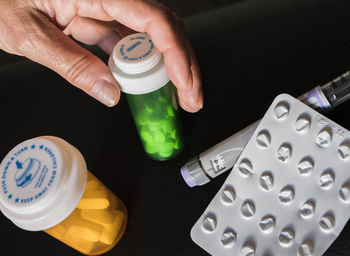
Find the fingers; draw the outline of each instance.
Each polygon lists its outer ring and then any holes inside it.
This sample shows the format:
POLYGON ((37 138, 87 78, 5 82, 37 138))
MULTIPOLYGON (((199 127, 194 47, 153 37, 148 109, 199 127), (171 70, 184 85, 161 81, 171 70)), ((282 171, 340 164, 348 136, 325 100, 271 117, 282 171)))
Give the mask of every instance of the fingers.
POLYGON ((98 44, 106 53, 111 54, 113 49, 115 45, 121 38, 126 36, 134 32, 134 31, 115 21, 101 21, 89 18, 75 16, 63 32, 68 35, 72 35, 73 38, 85 44, 94 45, 98 44))
POLYGON ((103 39, 111 34, 116 28, 118 23, 114 21, 106 22, 101 21, 88 18, 78 17, 80 16, 75 16, 69 24, 63 31, 65 34, 70 35, 77 40, 86 44, 92 45, 97 44, 103 39))
POLYGON ((115 31, 120 24, 115 21, 105 22, 88 18, 76 16, 72 20, 63 32, 68 35, 70 35, 75 39, 85 44, 92 45, 99 45, 101 49, 105 51, 107 54, 111 54, 115 45, 122 37, 117 33, 115 31))
POLYGON ((178 94, 179 102, 180 106, 185 110, 189 112, 196 112, 201 109, 203 108, 203 95, 200 77, 200 72, 196 57, 195 58, 194 52, 191 46, 188 41, 188 43, 190 48, 191 70, 193 74, 194 79, 193 82, 193 89, 190 91, 182 90, 178 90, 178 94))
POLYGON ((109 55, 111 55, 115 46, 120 39, 121 39, 120 35, 114 32, 112 32, 112 33, 101 40, 98 44, 99 47, 105 52, 109 55))
POLYGON ((126 26, 134 30, 142 32, 147 32, 151 37, 155 45, 163 54, 166 67, 169 77, 179 90, 180 105, 186 110, 192 112, 198 111, 203 106, 203 99, 201 91, 201 82, 199 69, 197 61, 192 49, 186 38, 182 25, 169 9, 154 1, 128 0, 104 0, 92 2, 88 0, 80 0, 76 2, 77 14, 82 16, 105 20, 116 20, 126 26))
POLYGON ((63 33, 54 25, 39 11, 27 16, 26 23, 22 25, 20 34, 23 35, 21 40, 18 40, 17 46, 17 50, 20 54, 48 67, 58 73, 68 81, 85 92, 109 107, 113 106, 118 102, 120 95, 119 88, 106 65, 100 59, 81 47, 63 33))
MULTIPOLYGON (((180 38, 182 46, 180 47, 169 47, 164 53, 164 59, 168 74, 170 79, 177 85, 186 83, 185 84, 189 85, 186 89, 182 86, 178 86, 178 93, 180 106, 185 110, 189 112, 196 112, 203 107, 203 98, 201 82, 200 71, 198 63, 192 47, 187 39, 184 31, 181 27, 181 23, 177 23, 177 31, 170 28, 168 29, 175 33, 180 38)), ((161 40, 162 34, 161 30, 153 32, 153 34, 159 34, 159 40, 161 40)), ((168 41, 174 40, 173 41, 178 39, 173 38, 168 41)))
POLYGON ((65 34, 70 35, 75 39, 85 44, 94 45, 99 45, 107 54, 111 54, 116 44, 121 38, 130 34, 135 32, 134 31, 115 21, 101 21, 93 19, 76 16, 72 20, 67 27, 63 31, 65 34))
POLYGON ((142 32, 147 32, 151 37, 157 49, 163 53, 166 66, 169 77, 179 89, 186 90, 190 90, 193 86, 192 72, 190 66, 190 59, 184 38, 184 32, 169 9, 158 3, 153 1, 132 1, 133 5, 127 0, 105 1, 107 0, 101 2, 103 7, 110 16, 125 25, 135 30, 142 32))

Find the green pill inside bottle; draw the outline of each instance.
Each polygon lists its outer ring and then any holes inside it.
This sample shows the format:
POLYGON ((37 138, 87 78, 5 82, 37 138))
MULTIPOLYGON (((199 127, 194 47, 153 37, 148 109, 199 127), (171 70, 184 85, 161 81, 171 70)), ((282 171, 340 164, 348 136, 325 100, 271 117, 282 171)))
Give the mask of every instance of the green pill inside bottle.
POLYGON ((182 151, 184 144, 184 137, 179 112, 175 87, 169 79, 166 72, 162 54, 156 49, 148 34, 144 33, 137 33, 128 36, 119 41, 115 47, 109 61, 109 67, 113 75, 118 82, 121 89, 125 94, 139 134, 142 143, 145 151, 150 157, 156 160, 165 160, 170 159, 176 156, 182 151))

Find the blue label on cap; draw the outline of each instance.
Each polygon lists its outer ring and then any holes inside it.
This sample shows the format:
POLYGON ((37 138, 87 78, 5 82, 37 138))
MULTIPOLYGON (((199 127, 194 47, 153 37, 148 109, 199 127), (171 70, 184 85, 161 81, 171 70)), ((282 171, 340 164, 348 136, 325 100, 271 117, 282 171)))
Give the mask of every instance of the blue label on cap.
POLYGON ((28 158, 22 162, 21 163, 18 159, 16 162, 16 166, 17 170, 15 175, 14 178, 18 187, 25 187, 31 183, 36 176, 39 171, 41 166, 41 162, 38 160, 34 158, 28 158))
POLYGON ((57 160, 53 151, 48 147, 42 144, 39 145, 33 144, 29 146, 24 146, 18 150, 11 156, 9 161, 7 162, 1 175, 1 191, 7 198, 7 199, 12 201, 16 204, 26 204, 31 202, 37 200, 47 193, 49 189, 56 180, 57 172, 57 160), (38 154, 40 159, 37 158, 38 154))
POLYGON ((129 38, 130 41, 127 43, 123 43, 120 47, 119 51, 124 60, 135 61, 139 60, 146 57, 151 53, 154 48, 154 44, 153 44, 152 40, 145 38, 147 37, 139 36, 129 38), (138 55, 140 56, 135 56, 134 51, 136 49, 142 45, 144 49, 144 51, 143 52, 138 55))

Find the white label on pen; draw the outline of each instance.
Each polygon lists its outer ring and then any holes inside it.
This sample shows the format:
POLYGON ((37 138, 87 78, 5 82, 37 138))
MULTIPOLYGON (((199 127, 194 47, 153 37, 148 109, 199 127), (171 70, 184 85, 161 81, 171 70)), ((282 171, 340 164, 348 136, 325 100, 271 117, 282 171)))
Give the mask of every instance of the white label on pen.
POLYGON ((215 173, 217 173, 225 169, 226 169, 226 164, 224 159, 222 155, 218 155, 214 157, 211 161, 214 168, 215 173))

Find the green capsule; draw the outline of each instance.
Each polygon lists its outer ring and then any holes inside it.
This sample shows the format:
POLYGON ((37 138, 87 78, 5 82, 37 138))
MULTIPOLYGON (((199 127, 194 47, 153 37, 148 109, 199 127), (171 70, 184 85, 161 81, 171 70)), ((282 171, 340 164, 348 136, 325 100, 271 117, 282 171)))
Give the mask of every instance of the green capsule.
POLYGON ((156 113, 158 108, 159 108, 159 102, 156 100, 152 100, 150 99, 145 102, 145 108, 147 113, 150 114, 156 113))
POLYGON ((175 140, 177 137, 177 130, 175 129, 170 133, 170 137, 175 140))
POLYGON ((157 113, 152 113, 154 114, 149 114, 148 117, 149 122, 159 122, 163 120, 164 118, 161 114, 157 113))
POLYGON ((169 119, 168 119, 164 121, 162 127, 163 131, 166 133, 171 133, 174 129, 175 131, 175 129, 174 125, 175 127, 173 120, 169 119))
POLYGON ((164 119, 155 114, 153 114, 148 116, 148 122, 147 124, 150 130, 151 129, 153 131, 157 131, 162 130, 162 126, 164 121, 164 119))
POLYGON ((179 139, 178 138, 175 142, 174 148, 177 149, 177 150, 182 148, 182 141, 179 139))
POLYGON ((173 152, 174 151, 167 151, 163 152, 159 152, 159 155, 162 157, 167 158, 171 156, 173 152))
POLYGON ((166 97, 162 96, 159 98, 159 102, 160 100, 161 104, 166 105, 170 103, 170 102, 166 97))
POLYGON ((172 151, 174 149, 174 145, 176 145, 172 142, 165 142, 167 143, 162 143, 164 144, 160 145, 159 149, 160 147, 160 151, 172 151))
POLYGON ((135 120, 137 124, 142 126, 147 124, 148 120, 147 114, 146 111, 141 111, 135 115, 135 120))
POLYGON ((145 150, 150 157, 157 160, 164 160, 169 159, 179 154, 183 146, 183 136, 181 123, 178 115, 176 99, 176 89, 170 81, 169 83, 158 89, 158 90, 143 94, 127 94, 127 99, 137 127, 142 142, 145 150))
POLYGON ((150 132, 149 133, 146 129, 142 129, 140 133, 140 136, 145 142, 150 143, 154 143, 154 140, 150 132))
POLYGON ((163 157, 168 157, 172 155, 174 148, 174 143, 170 142, 166 142, 168 143, 164 143, 160 145, 159 146, 159 155, 163 157))
POLYGON ((175 115, 174 110, 171 104, 167 106, 167 113, 169 117, 174 117, 175 115))
POLYGON ((153 134, 153 135, 155 142, 160 143, 166 142, 165 141, 166 139, 164 134, 163 133, 158 131, 154 131, 153 134))
POLYGON ((148 114, 150 114, 154 113, 155 109, 148 106, 146 106, 145 109, 148 114))
POLYGON ((144 143, 144 148, 147 153, 149 154, 153 154, 157 153, 158 150, 155 144, 151 143, 146 143, 145 145, 144 143))
POLYGON ((161 131, 162 131, 163 122, 161 121, 157 122, 149 122, 147 126, 152 132, 161 131))

